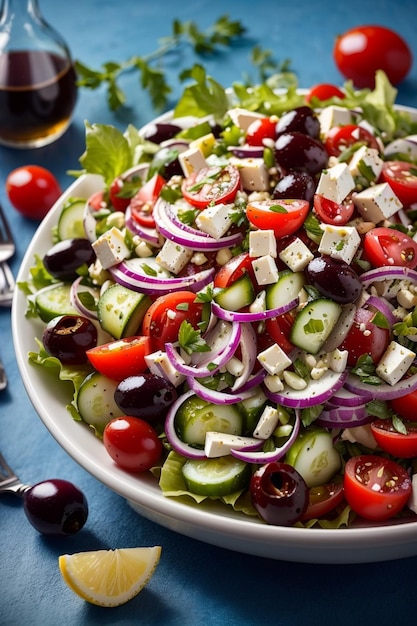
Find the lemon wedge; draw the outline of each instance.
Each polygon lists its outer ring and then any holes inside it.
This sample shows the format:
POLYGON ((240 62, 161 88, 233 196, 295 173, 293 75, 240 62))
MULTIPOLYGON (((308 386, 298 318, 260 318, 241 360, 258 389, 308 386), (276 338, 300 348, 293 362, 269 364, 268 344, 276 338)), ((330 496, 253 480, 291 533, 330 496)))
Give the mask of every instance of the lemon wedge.
POLYGON ((79 596, 90 603, 106 607, 114 607, 125 603, 138 594, 150 580, 160 559, 161 551, 161 545, 151 547, 142 547, 81 552, 70 555, 66 554, 59 556, 59 565, 60 571, 67 585, 79 596))

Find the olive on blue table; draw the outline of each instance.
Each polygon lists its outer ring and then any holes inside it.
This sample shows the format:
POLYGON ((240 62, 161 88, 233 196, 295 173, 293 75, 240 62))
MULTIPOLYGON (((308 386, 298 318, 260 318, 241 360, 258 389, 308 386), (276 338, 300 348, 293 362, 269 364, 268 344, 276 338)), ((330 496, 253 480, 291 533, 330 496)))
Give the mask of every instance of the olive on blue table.
POLYGON ((277 136, 285 132, 300 132, 316 139, 320 136, 320 123, 316 114, 312 108, 308 106, 301 106, 283 114, 277 123, 276 128, 277 136))
POLYGON ((60 280, 65 281, 71 281, 76 279, 78 275, 77 270, 86 264, 88 266, 95 261, 95 254, 93 249, 89 240, 85 238, 74 238, 61 241, 57 243, 44 255, 43 260, 44 266, 51 275, 60 280))
POLYGON ((287 526, 294 524, 302 518, 308 506, 309 500, 309 489, 301 475, 290 465, 282 462, 271 462, 262 466, 253 474, 250 484, 250 494, 253 505, 262 519, 269 524, 287 526))
POLYGON ((286 174, 290 170, 305 171, 312 175, 319 174, 327 165, 328 159, 328 155, 324 146, 321 141, 298 131, 292 132, 285 132, 278 137, 275 143, 274 155, 276 163, 283 169, 286 174))
POLYGON ((87 362, 86 351, 96 346, 97 342, 97 328, 90 319, 76 314, 72 315, 68 314, 53 318, 44 328, 42 340, 44 348, 48 354, 57 358, 65 365, 81 365, 87 362))
POLYGON ((332 299, 340 304, 346 304, 355 302, 359 296, 362 290, 362 284, 360 279, 352 267, 342 261, 338 261, 327 255, 321 255, 313 259, 306 267, 306 272, 309 282, 313 286, 325 297, 332 299))
POLYGON ((152 424, 156 423, 164 417, 168 408, 177 398, 177 392, 174 385, 161 377, 148 372, 143 374, 130 376, 119 382, 115 390, 114 397, 116 403, 121 410, 127 415, 140 418, 152 424))
POLYGON ((38 483, 26 489, 23 493, 23 504, 25 513, 28 520, 36 530, 45 535, 74 535, 83 527, 87 520, 88 514, 88 502, 82 491, 71 482, 61 479, 50 479, 38 483))

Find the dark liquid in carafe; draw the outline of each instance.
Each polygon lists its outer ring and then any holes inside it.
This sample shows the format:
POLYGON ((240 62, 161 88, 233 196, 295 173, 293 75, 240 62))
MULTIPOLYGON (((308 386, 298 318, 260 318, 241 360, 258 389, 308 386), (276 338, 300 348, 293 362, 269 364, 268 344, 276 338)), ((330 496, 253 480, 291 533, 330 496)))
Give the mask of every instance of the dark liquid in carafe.
POLYGON ((39 138, 61 134, 68 125, 75 105, 77 93, 75 71, 69 60, 46 51, 12 51, 0 55, 0 142, 12 144, 35 142, 39 138))

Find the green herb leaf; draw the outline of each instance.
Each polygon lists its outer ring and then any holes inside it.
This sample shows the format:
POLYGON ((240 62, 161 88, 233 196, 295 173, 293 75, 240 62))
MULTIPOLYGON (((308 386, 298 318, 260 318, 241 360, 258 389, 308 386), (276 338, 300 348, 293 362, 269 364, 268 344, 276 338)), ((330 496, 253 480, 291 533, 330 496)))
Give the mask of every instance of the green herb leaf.
POLYGON ((184 349, 186 353, 190 355, 194 352, 205 352, 210 351, 210 348, 203 338, 201 337, 201 333, 199 330, 195 330, 191 324, 187 321, 183 321, 180 326, 178 335, 178 339, 180 346, 184 349))

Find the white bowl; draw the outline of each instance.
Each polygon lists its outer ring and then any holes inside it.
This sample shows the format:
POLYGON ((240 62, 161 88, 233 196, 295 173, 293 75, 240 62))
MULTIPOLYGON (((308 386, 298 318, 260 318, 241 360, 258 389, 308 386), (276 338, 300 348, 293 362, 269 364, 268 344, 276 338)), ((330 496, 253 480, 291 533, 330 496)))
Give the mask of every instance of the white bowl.
MULTIPOLYGON (((366 525, 334 530, 270 526, 213 502, 196 505, 177 499, 164 497, 155 479, 148 473, 133 476, 115 465, 101 442, 87 425, 73 420, 65 407, 72 398, 72 386, 68 383, 67 393, 64 383, 57 383, 44 368, 29 364, 28 351, 37 351, 36 336, 41 337, 42 328, 41 323, 25 317, 26 298, 21 290, 16 290, 12 310, 12 330, 18 365, 26 390, 33 405, 46 427, 65 451, 87 471, 112 490, 124 497, 139 514, 178 533, 218 546, 263 557, 299 562, 320 563, 354 563, 383 561, 417 555, 417 520, 403 523, 390 521, 383 525, 366 525)), ((27 280, 36 253, 41 256, 51 247, 51 228, 56 224, 63 203, 71 196, 86 197, 102 187, 99 176, 87 175, 74 182, 53 207, 36 232, 22 262, 17 278, 17 282, 27 280)), ((416 110, 408 109, 416 115, 416 110)))

